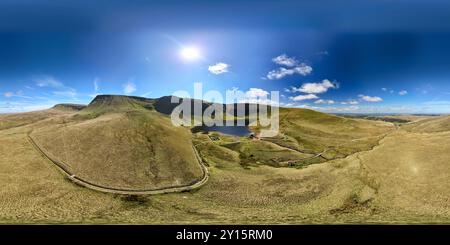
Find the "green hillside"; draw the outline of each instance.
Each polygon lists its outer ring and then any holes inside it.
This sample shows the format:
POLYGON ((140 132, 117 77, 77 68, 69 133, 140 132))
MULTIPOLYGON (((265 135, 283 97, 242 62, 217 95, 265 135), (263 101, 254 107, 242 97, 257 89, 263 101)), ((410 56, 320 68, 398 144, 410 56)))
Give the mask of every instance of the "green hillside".
POLYGON ((408 130, 412 132, 423 133, 430 133, 441 132, 450 131, 450 116, 441 116, 439 117, 434 117, 426 119, 421 120, 404 126, 403 128, 408 130))
POLYGON ((85 106, 87 105, 75 104, 65 103, 63 104, 59 104, 55 105, 52 109, 64 111, 73 112, 79 111, 87 107, 85 106))
POLYGON ((378 140, 386 133, 394 129, 393 125, 389 123, 357 119, 344 118, 307 109, 287 108, 280 108, 280 135, 277 137, 265 139, 274 143, 306 153, 310 153, 314 154, 323 153, 324 160, 339 157, 343 157, 358 151, 369 149, 377 144, 378 140))
POLYGON ((170 118, 152 109, 152 100, 138 97, 112 96, 97 96, 86 108, 56 124, 51 124, 34 131, 31 135, 38 145, 50 156, 65 164, 74 175, 90 182, 106 187, 139 190, 155 189, 193 184, 204 176, 192 146, 190 131, 184 128, 171 126, 170 118), (91 117, 82 117, 89 114, 91 117))

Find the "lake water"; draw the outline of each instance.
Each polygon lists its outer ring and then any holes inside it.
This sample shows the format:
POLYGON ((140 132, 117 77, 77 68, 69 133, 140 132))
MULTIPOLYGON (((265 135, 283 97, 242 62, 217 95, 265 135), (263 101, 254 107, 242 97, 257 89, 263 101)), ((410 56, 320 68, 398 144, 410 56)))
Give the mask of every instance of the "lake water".
POLYGON ((242 137, 248 136, 252 133, 247 126, 210 126, 212 127, 204 126, 198 126, 193 128, 192 127, 192 132, 196 133, 197 132, 206 132, 204 133, 213 132, 219 132, 224 134, 242 137))

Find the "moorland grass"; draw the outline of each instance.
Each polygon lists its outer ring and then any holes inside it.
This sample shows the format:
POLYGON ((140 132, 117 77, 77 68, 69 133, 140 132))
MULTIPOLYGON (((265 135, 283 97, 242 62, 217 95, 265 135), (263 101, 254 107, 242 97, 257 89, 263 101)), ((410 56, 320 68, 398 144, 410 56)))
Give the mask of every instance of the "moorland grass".
MULTIPOLYGON (((105 142, 92 140, 99 131, 101 135, 146 134, 130 124, 140 125, 150 119, 151 115, 112 113, 103 114, 92 120, 73 120, 73 114, 48 112, 43 120, 22 122, 0 130, 0 183, 2 187, 0 194, 0 223, 148 223, 152 224, 221 223, 234 224, 361 223, 450 223, 450 208, 448 199, 450 150, 449 133, 439 120, 427 123, 438 131, 423 133, 399 128, 384 135, 388 123, 359 120, 350 122, 349 126, 343 125, 348 121, 329 117, 324 125, 311 125, 312 119, 292 119, 295 124, 286 123, 285 127, 301 126, 339 135, 334 138, 326 134, 314 134, 318 142, 323 142, 327 147, 335 145, 343 134, 349 143, 360 140, 366 142, 366 137, 376 138, 379 142, 368 149, 355 147, 363 150, 346 157, 306 166, 300 169, 285 167, 274 167, 263 164, 242 165, 238 146, 235 150, 222 145, 240 141, 234 137, 221 136, 218 142, 212 141, 207 135, 199 134, 194 135, 193 141, 203 159, 208 163, 211 176, 204 186, 194 191, 152 196, 125 196, 98 192, 75 185, 69 181, 50 163, 41 156, 27 140, 27 134, 31 131, 42 134, 40 138, 52 133, 54 138, 67 138, 66 144, 75 148, 79 135, 87 130, 92 138, 81 138, 92 147, 98 147, 105 142), (65 128, 73 127, 66 136, 62 133, 65 128), (349 130, 356 127, 353 136, 349 130), (123 128, 133 129, 124 132, 123 128), (325 140, 336 140, 329 143, 325 140), (381 125, 379 129, 373 125, 381 125)), ((289 143, 294 146, 298 143, 294 136, 288 135, 289 143)), ((130 143, 145 143, 146 137, 139 137, 130 143)), ((130 142, 126 136, 120 136, 121 141, 130 142)), ((97 170, 96 175, 101 177, 103 170, 97 170)), ((110 148, 117 146, 115 141, 111 141, 110 148)), ((162 132, 168 129, 155 128, 162 132)), ((178 137, 173 142, 181 142, 178 137)), ((128 170, 135 166, 127 166, 128 170)))

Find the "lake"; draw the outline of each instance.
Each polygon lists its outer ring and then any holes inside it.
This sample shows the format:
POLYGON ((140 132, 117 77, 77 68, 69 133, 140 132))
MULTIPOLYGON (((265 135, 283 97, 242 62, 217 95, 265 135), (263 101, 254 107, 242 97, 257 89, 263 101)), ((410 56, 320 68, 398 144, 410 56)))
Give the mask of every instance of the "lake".
POLYGON ((212 127, 204 126, 197 126, 191 129, 192 133, 202 132, 206 133, 211 132, 217 132, 229 135, 237 136, 242 137, 248 136, 252 133, 247 126, 210 126, 212 127))

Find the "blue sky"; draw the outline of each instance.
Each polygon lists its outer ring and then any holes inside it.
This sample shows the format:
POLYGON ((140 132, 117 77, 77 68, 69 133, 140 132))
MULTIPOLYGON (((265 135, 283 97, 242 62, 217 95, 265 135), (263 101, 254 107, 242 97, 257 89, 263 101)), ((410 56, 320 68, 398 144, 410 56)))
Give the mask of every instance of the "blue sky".
POLYGON ((0 6, 0 113, 4 113, 42 109, 62 102, 89 103, 96 94, 123 94, 151 97, 167 96, 178 90, 186 90, 192 93, 194 82, 202 82, 204 91, 217 90, 221 92, 234 88, 257 93, 280 91, 282 105, 309 108, 329 112, 432 113, 450 113, 450 3, 443 1, 313 1, 208 1, 150 1, 57 1, 42 1, 2 0, 0 6), (183 56, 183 49, 192 51, 189 57, 183 56))

